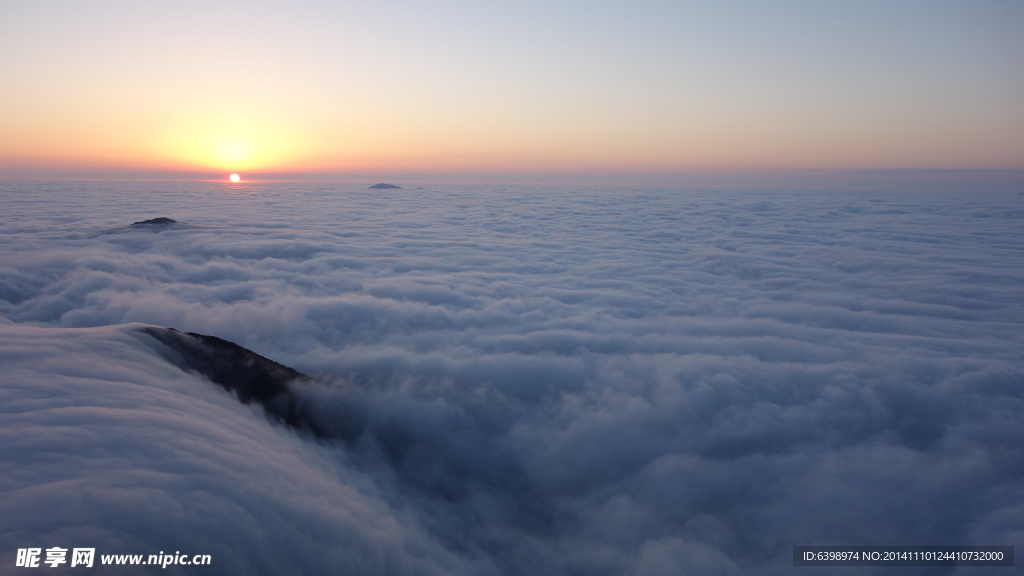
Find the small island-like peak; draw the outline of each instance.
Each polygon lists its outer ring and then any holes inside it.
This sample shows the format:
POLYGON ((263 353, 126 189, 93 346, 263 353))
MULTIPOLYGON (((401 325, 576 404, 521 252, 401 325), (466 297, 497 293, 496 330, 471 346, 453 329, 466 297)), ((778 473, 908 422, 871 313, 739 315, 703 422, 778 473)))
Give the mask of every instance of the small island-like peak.
POLYGON ((369 187, 369 189, 398 189, 402 187, 396 185, 385 183, 379 183, 369 187))
POLYGON ((155 225, 174 224, 179 223, 171 218, 163 217, 158 217, 152 219, 140 221, 132 223, 132 226, 149 225, 155 225))

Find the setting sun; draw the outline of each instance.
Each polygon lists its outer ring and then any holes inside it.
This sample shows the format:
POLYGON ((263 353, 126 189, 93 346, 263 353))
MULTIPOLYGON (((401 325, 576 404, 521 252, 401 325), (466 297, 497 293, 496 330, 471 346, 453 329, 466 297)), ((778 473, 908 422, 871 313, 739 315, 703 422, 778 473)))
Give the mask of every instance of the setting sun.
POLYGON ((241 178, 239 174, 232 174, 229 176, 229 180, 234 183, 240 182, 241 178))

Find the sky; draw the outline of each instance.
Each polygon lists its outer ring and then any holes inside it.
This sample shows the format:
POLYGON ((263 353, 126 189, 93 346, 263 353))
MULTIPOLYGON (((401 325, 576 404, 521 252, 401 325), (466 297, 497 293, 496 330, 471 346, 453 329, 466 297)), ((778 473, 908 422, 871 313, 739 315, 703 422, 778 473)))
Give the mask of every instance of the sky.
POLYGON ((788 170, 1024 170, 1024 5, 1017 1, 709 2, 647 1, 386 2, 246 1, 152 3, 127 0, 0 2, 0 176, 212 176, 238 171, 251 178, 386 175, 393 177, 544 179, 586 174, 618 177, 788 170))

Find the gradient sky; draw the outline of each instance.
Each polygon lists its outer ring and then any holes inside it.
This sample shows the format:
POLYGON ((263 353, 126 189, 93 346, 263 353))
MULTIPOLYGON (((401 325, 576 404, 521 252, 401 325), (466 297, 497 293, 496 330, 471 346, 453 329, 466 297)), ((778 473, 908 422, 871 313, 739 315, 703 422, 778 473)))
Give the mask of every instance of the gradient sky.
POLYGON ((126 0, 0 0, 0 175, 112 172, 138 173, 451 174, 663 173, 777 169, 1024 169, 1024 3, 1019 1, 697 2, 668 1, 350 2, 287 0, 139 2, 126 0))

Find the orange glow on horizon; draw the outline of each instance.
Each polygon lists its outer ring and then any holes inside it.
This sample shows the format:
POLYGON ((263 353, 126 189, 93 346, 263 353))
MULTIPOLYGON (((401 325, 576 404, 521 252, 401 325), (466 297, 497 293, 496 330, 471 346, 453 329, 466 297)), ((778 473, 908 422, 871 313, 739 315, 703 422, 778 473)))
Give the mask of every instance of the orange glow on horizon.
POLYGON ((225 173, 286 172, 292 171, 311 153, 310 136, 297 124, 264 111, 242 109, 228 110, 220 106, 211 106, 202 112, 165 124, 154 137, 155 150, 153 155, 168 163, 182 168, 225 173))

